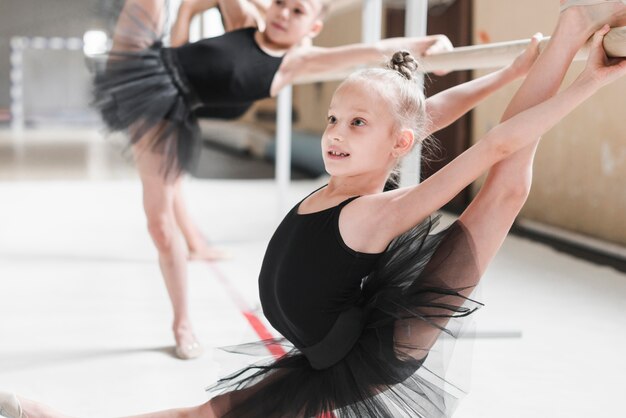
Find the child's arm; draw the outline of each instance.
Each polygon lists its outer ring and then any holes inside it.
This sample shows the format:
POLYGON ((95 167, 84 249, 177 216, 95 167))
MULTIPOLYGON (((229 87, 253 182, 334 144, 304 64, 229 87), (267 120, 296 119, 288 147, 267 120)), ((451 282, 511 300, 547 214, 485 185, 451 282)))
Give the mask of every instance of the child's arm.
POLYGON ((375 225, 375 230, 368 231, 364 227, 359 233, 376 240, 382 250, 391 240, 420 222, 427 216, 440 208, 495 164, 534 142, 575 108, 603 86, 626 74, 626 60, 608 62, 602 48, 603 32, 599 31, 593 38, 592 49, 586 68, 570 87, 553 97, 511 118, 490 130, 484 138, 429 178, 419 185, 363 197, 354 202, 354 208, 346 207, 358 218, 369 220, 362 225, 375 225))
POLYGON ((226 32, 231 31, 246 27, 260 27, 263 20, 260 10, 263 8, 264 2, 255 1, 253 5, 250 0, 183 0, 179 8, 176 19, 172 27, 171 36, 171 42, 172 46, 179 46, 189 42, 189 30, 191 22, 194 16, 215 7, 219 6, 226 32))
POLYGON ((441 92, 427 99, 426 104, 429 125, 425 136, 427 136, 450 125, 477 105, 494 92, 516 79, 526 75, 539 54, 539 43, 542 34, 536 34, 532 39, 529 46, 511 65, 492 73, 471 81, 464 83, 441 92))
POLYGON ((218 0, 183 0, 179 8, 176 19, 172 27, 171 34, 171 45, 175 47, 185 44, 189 41, 189 30, 192 19, 197 14, 217 6, 218 4, 218 0))
POLYGON ((226 26, 226 30, 230 31, 241 28, 248 27, 257 27, 263 32, 265 24, 265 13, 270 5, 270 1, 233 0, 218 0, 219 6, 226 26))
POLYGON ((386 58, 391 57, 397 50, 408 50, 415 56, 421 56, 433 50, 441 51, 446 50, 451 50, 452 46, 448 38, 444 35, 433 35, 424 37, 410 38, 389 38, 370 44, 353 44, 330 48, 322 47, 302 47, 296 48, 286 54, 278 74, 281 83, 275 88, 276 92, 286 85, 291 84, 301 79, 330 72, 348 69, 361 64, 379 64, 386 58))

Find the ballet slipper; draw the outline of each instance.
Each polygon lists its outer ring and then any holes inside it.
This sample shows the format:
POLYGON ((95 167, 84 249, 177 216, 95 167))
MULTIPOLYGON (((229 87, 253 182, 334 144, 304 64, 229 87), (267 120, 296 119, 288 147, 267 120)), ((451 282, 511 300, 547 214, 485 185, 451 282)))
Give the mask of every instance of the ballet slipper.
POLYGON ((179 359, 186 360, 194 359, 200 357, 203 353, 203 347, 195 340, 193 343, 185 345, 177 345, 175 351, 176 355, 179 359))
POLYGON ((0 392, 0 415, 7 418, 25 418, 22 408, 19 401, 14 393, 0 392))
POLYGON ((581 6, 586 7, 586 13, 592 23, 601 24, 608 23, 611 27, 626 25, 626 7, 620 12, 614 12, 607 14, 607 11, 603 8, 594 8, 594 6, 611 3, 620 3, 626 6, 626 0, 567 0, 560 6, 560 13, 572 7, 581 6))

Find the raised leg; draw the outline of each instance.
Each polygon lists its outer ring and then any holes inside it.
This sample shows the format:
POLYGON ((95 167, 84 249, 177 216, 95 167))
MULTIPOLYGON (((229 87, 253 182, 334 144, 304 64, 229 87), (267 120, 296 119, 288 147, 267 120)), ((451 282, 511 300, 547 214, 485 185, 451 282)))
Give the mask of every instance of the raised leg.
MULTIPOLYGON (((478 194, 459 218, 459 227, 449 240, 444 241, 425 270, 437 286, 459 290, 461 297, 450 295, 436 299, 443 306, 460 307, 464 297, 469 297, 490 262, 502 244, 513 222, 527 199, 532 179, 532 167, 533 159, 540 137, 536 142, 496 165, 490 170, 486 181, 478 194)), ((586 8, 578 6, 567 9, 561 13, 551 40, 537 60, 520 88, 511 101, 503 116, 503 121, 555 95, 576 53, 593 33, 602 26, 602 22, 590 18, 586 8)), ((395 333, 395 343, 399 352, 420 359, 426 355, 448 322, 447 316, 451 313, 448 309, 434 307, 425 309, 424 314, 435 316, 430 323, 419 320, 397 321, 395 333)))
MULTIPOLYGON (((501 245, 513 222, 526 200, 529 193, 532 180, 532 166, 534 156, 540 137, 535 143, 496 165, 490 170, 486 181, 477 196, 459 219, 469 231, 477 249, 478 266, 482 273, 501 245)), ((544 51, 535 63, 520 88, 511 101, 502 118, 504 120, 549 98, 556 94, 575 54, 593 33, 602 26, 603 22, 598 20, 597 16, 590 18, 588 8, 604 7, 605 5, 600 6, 572 7, 561 13, 551 40, 544 51)), ((612 14, 605 18, 610 19, 612 14)))

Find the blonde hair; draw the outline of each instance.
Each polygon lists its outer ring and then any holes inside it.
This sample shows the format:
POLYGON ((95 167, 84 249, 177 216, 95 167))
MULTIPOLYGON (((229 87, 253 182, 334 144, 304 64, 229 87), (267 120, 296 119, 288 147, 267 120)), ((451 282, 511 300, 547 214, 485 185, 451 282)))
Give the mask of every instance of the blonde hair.
POLYGON ((366 81, 371 88, 376 88, 380 94, 390 105, 390 110, 396 121, 396 129, 410 129, 413 133, 416 141, 423 139, 426 132, 427 119, 425 98, 421 87, 416 78, 418 64, 414 57, 407 51, 397 51, 387 64, 386 68, 370 68, 357 71, 348 76, 344 83, 349 83, 355 81, 366 81))
MULTIPOLYGON (((408 129, 412 131, 415 141, 425 145, 428 120, 426 110, 426 101, 422 88, 417 79, 418 61, 407 51, 397 51, 387 63, 386 68, 370 68, 357 71, 350 75, 343 83, 348 83, 354 81, 366 81, 369 87, 377 89, 378 92, 388 104, 396 123, 395 130, 408 129)), ((390 176, 390 180, 396 178, 398 173, 395 167, 390 176)))

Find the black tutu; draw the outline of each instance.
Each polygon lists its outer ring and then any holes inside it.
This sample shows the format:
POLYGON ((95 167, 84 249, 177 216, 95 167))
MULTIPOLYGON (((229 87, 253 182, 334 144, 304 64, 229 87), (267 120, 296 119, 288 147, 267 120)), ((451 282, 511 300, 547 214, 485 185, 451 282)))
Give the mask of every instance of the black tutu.
MULTIPOLYGON (((94 78, 93 105, 99 111, 108 130, 128 133, 130 144, 136 144, 148 133, 150 141, 146 145, 149 151, 164 155, 163 175, 177 174, 183 171, 192 171, 197 161, 201 139, 200 132, 194 110, 200 106, 181 70, 171 49, 163 47, 162 41, 164 22, 160 23, 154 11, 147 10, 138 3, 129 1, 119 14, 113 34, 113 48, 107 53, 105 65, 98 67, 94 78)), ((161 7, 167 5, 163 1, 161 7)))
POLYGON ((283 338, 225 348, 231 352, 251 354, 281 346, 289 352, 276 360, 254 364, 220 380, 207 390, 213 396, 211 403, 217 416, 245 418, 330 417, 443 417, 450 416, 463 392, 450 377, 449 365, 451 346, 466 330, 467 316, 483 305, 469 298, 479 279, 472 240, 464 226, 458 221, 439 233, 432 233, 438 219, 429 219, 394 240, 387 250, 378 260, 375 269, 363 280, 361 296, 357 304, 344 312, 324 342, 309 349, 299 350, 283 338), (356 335, 356 340, 343 347, 351 335, 356 335), (324 363, 339 353, 340 358, 324 363))

